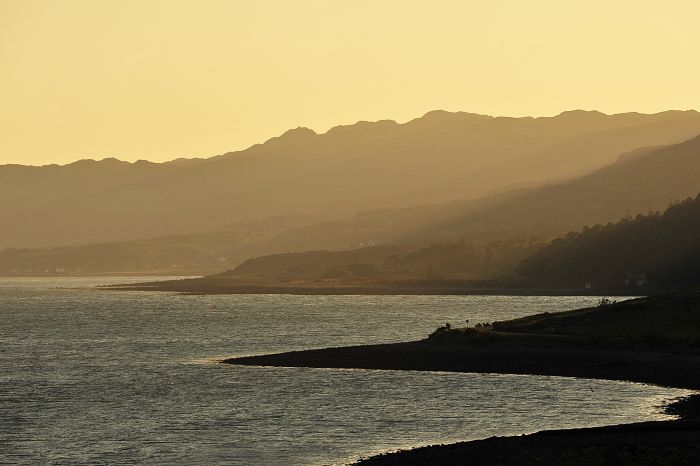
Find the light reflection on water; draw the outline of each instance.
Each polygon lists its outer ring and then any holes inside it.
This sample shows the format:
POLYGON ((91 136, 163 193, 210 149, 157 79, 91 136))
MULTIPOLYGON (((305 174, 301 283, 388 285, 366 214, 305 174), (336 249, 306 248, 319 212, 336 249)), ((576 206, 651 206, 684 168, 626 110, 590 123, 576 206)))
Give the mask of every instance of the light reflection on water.
POLYGON ((0 460, 29 463, 91 463, 110 462, 268 464, 307 464, 343 462, 378 451, 555 428, 589 426, 662 418, 657 409, 663 400, 689 392, 638 384, 554 377, 296 368, 264 368, 221 365, 215 361, 228 356, 343 345, 400 341, 423 337, 443 322, 490 321, 595 304, 596 297, 363 296, 197 296, 74 289, 116 281, 111 279, 0 279, 0 460))

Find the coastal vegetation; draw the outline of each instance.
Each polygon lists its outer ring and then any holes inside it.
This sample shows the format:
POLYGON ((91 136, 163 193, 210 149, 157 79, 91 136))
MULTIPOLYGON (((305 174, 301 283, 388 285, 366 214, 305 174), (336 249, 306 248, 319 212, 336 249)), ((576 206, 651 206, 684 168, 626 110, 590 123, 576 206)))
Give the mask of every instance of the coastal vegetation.
POLYGON ((671 205, 663 214, 657 212, 626 218, 618 222, 602 226, 596 225, 554 240, 530 257, 524 260, 519 270, 522 276, 543 283, 570 286, 582 286, 608 288, 646 288, 650 285, 671 288, 689 286, 700 282, 700 196, 671 205))
POLYGON ((528 342, 534 344, 553 341, 562 344, 622 347, 628 346, 657 348, 666 346, 700 349, 700 287, 695 287, 678 292, 615 302, 601 300, 600 304, 594 307, 553 313, 547 312, 507 321, 502 321, 473 328, 440 328, 427 339, 432 342, 469 342, 473 341, 509 343, 516 340, 520 343, 528 342))

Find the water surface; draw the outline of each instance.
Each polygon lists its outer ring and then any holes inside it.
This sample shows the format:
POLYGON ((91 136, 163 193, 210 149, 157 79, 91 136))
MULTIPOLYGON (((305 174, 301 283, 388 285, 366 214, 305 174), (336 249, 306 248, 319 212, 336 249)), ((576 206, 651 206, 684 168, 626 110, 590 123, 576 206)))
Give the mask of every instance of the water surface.
POLYGON ((95 284, 146 280, 142 277, 133 279, 0 279, 0 461, 30 463, 113 463, 314 464, 343 463, 371 453, 412 446, 537 431, 543 429, 589 426, 665 418, 657 409, 665 399, 689 392, 640 384, 555 377, 385 371, 241 367, 214 363, 220 357, 343 345, 391 342, 422 338, 442 323, 489 322, 540 312, 569 309, 596 304, 596 297, 388 296, 187 295, 95 290, 95 284))

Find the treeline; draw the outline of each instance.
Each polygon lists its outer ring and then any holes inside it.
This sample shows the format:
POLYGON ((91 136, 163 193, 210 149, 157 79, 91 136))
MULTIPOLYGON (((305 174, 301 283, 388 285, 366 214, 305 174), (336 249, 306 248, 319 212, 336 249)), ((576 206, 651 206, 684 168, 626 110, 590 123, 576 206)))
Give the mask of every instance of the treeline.
POLYGON ((395 270, 404 273, 421 273, 430 278, 457 277, 474 279, 497 278, 506 278, 513 274, 519 264, 526 258, 532 255, 543 246, 543 239, 536 237, 524 236, 510 239, 490 242, 481 244, 461 242, 436 244, 402 256, 389 256, 383 263, 384 270, 388 272, 395 270))
POLYGON ((519 237, 514 239, 482 243, 473 243, 461 241, 441 243, 428 246, 369 247, 355 250, 341 251, 319 251, 270 255, 248 260, 235 269, 221 275, 232 277, 254 277, 259 280, 263 279, 284 281, 295 280, 352 280, 437 279, 461 279, 512 278, 517 267, 523 259, 530 256, 544 245, 543 239, 534 237, 519 237))
POLYGON ((616 223, 603 226, 586 227, 580 233, 570 233, 566 236, 553 241, 532 256, 524 260, 519 269, 522 277, 539 285, 568 286, 587 288, 674 288, 700 283, 700 195, 671 205, 663 214, 657 212, 625 218, 616 223))

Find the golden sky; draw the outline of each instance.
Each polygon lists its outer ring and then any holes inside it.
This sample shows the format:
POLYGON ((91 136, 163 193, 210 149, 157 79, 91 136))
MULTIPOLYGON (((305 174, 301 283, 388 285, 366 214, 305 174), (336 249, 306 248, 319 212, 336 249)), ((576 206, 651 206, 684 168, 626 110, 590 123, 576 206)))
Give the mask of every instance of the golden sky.
POLYGON ((552 115, 572 108, 596 109, 609 113, 630 111, 653 112, 669 109, 700 109, 699 0, 461 0, 351 0, 227 0, 0 0, 0 163, 46 164, 105 157, 162 161, 179 157, 208 156, 247 147, 296 126, 307 126, 321 133, 338 124, 389 118, 402 122, 434 109, 458 110, 496 115, 552 115))

